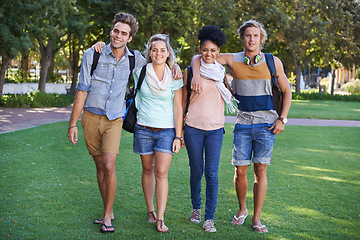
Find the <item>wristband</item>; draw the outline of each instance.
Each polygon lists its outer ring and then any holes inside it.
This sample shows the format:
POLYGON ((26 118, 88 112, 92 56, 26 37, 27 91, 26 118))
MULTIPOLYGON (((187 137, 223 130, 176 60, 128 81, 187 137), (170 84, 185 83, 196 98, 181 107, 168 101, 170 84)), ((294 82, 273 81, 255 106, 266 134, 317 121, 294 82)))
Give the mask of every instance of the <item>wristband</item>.
POLYGON ((73 126, 71 127, 67 128, 69 129, 73 128, 78 126, 73 126))
POLYGON ((183 141, 183 138, 181 137, 177 137, 176 135, 175 139, 182 141, 183 141))

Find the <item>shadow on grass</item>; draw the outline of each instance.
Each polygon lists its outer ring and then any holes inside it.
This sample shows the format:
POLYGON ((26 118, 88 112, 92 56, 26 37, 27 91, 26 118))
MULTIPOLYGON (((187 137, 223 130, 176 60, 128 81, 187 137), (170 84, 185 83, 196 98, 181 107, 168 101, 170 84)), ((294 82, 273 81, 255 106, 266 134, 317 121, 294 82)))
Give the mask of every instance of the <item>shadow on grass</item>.
MULTIPOLYGON (((359 180, 360 151, 358 147, 360 132, 359 128, 286 126, 286 131, 277 137, 271 164, 268 168, 268 192, 262 212, 262 222, 269 227, 269 233, 260 235, 253 232, 251 225, 253 206, 252 184, 254 180, 252 165, 248 172, 249 185, 247 203, 250 215, 243 226, 234 226, 229 223, 238 210, 237 199, 233 184, 234 167, 230 165, 232 145, 232 127, 229 123, 226 127, 219 171, 219 190, 217 210, 215 218, 216 233, 211 235, 205 233, 202 228, 202 224, 194 224, 189 221, 191 209, 188 160, 185 148, 174 156, 169 173, 169 194, 165 220, 171 232, 165 234, 157 233, 155 225, 147 222, 146 207, 141 188, 141 167, 139 155, 132 153, 132 134, 123 132, 119 156, 117 162, 117 192, 114 207, 115 218, 114 223, 116 234, 104 235, 99 232, 100 226, 92 224, 93 220, 100 217, 102 212, 102 204, 96 181, 94 164, 85 147, 82 134, 78 146, 72 146, 67 139, 67 122, 62 122, 0 135, 1 157, 0 165, 1 173, 0 184, 1 194, 0 198, 1 222, 0 238, 27 239, 94 239, 101 238, 124 239, 156 239, 160 238, 171 239, 231 239, 236 238, 259 239, 357 239, 360 225, 359 216, 359 180)), ((205 205, 205 196, 204 191, 201 196, 205 205)), ((202 184, 205 190, 205 179, 202 184)))

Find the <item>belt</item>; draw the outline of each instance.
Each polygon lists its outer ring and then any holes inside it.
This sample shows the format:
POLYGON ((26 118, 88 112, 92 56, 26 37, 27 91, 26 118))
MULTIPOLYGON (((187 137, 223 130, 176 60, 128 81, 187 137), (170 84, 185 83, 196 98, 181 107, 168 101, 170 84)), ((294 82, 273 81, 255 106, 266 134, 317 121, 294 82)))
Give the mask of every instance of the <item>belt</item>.
POLYGON ((151 127, 137 124, 141 127, 144 127, 145 128, 156 132, 165 129, 163 128, 159 128, 151 127))

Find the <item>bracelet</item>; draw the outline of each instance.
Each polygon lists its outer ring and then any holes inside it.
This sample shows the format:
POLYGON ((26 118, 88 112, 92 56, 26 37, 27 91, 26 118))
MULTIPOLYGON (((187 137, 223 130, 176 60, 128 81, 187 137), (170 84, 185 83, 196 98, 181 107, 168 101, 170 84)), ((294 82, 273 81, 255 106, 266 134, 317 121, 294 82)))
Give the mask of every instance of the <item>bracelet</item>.
POLYGON ((78 126, 75 126, 77 125, 67 128, 70 129, 78 126))
POLYGON ((182 141, 183 141, 183 138, 181 137, 177 137, 176 135, 175 139, 182 141))

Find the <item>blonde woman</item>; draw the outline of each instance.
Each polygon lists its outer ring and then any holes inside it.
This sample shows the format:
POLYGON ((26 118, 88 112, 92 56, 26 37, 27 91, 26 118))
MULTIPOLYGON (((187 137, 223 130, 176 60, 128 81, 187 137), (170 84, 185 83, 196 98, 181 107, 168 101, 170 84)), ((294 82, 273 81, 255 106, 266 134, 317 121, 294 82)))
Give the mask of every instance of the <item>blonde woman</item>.
MULTIPOLYGON (((137 116, 137 123, 134 130, 134 135, 133 150, 140 155, 143 169, 142 176, 142 185, 150 222, 152 217, 156 222, 156 227, 159 232, 167 232, 168 228, 164 223, 164 214, 166 206, 168 193, 168 172, 171 162, 173 154, 180 150, 182 139, 182 127, 183 123, 182 114, 182 88, 183 84, 182 80, 174 80, 171 72, 175 59, 174 53, 169 43, 169 39, 167 35, 157 34, 151 37, 147 45, 146 54, 147 61, 145 78, 135 100, 138 111, 137 116), (157 211, 155 216, 155 210, 153 201, 154 193, 155 189, 157 211)), ((136 85, 141 71, 140 69, 135 73, 134 80, 136 85)))

